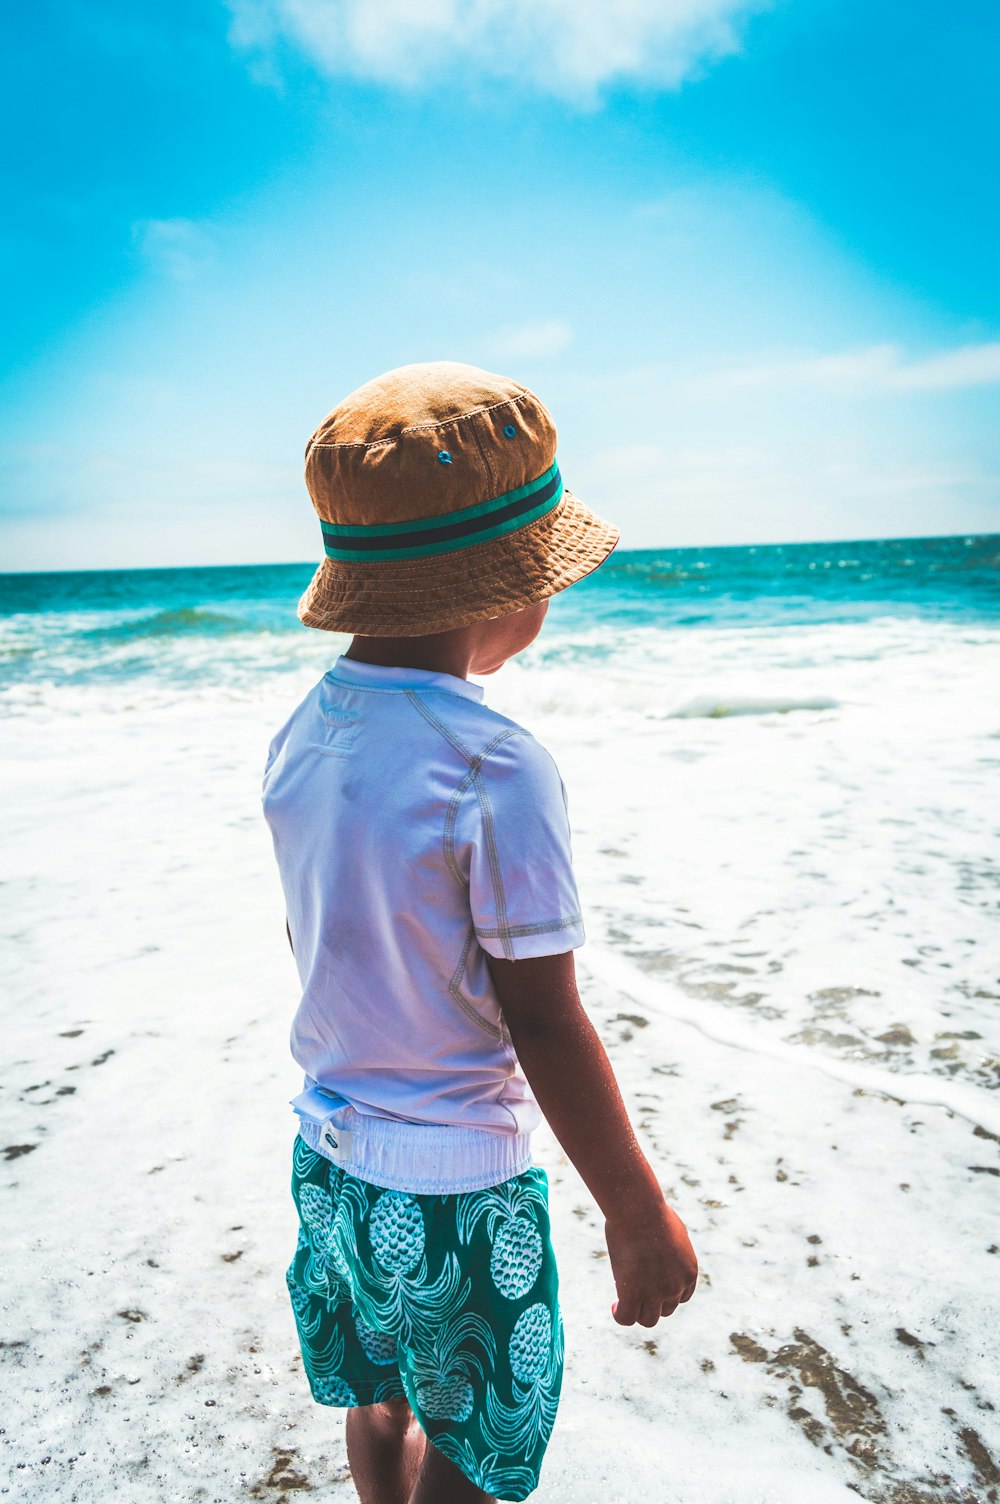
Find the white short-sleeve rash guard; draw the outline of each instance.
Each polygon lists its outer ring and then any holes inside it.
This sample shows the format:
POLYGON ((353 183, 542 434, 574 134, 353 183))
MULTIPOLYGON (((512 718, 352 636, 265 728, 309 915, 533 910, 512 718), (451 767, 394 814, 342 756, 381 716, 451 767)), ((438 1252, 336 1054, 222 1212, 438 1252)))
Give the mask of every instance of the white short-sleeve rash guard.
POLYGON ((342 657, 300 704, 271 742, 263 781, 263 810, 273 838, 302 993, 291 1031, 292 1054, 308 1077, 367 1115, 520 1134, 533 1129, 540 1117, 503 1022, 486 955, 515 960, 567 951, 583 944, 584 934, 572 864, 566 794, 553 758, 527 731, 483 704, 483 688, 449 674, 377 666, 342 657))

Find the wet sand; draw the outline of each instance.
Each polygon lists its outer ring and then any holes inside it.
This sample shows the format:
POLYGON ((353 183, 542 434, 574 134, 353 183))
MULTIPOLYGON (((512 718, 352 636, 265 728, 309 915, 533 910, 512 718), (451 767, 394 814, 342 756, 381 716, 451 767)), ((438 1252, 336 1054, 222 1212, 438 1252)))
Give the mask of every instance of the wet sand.
MULTIPOLYGON (((264 747, 288 700, 221 705, 209 694, 80 721, 25 717, 5 761, 4 1052, 0 1097, 3 1215, 3 1484, 11 1498, 95 1504, 116 1491, 131 1501, 352 1499, 340 1413, 310 1402, 282 1281, 296 1229, 287 1188, 297 1074, 286 1049, 297 990, 273 859, 257 801, 264 747)), ((684 989, 642 949, 606 933, 612 881, 619 912, 639 864, 592 866, 589 851, 610 838, 596 828, 581 834, 581 894, 595 922, 577 961, 587 1003, 613 1056, 642 1137, 700 1253, 701 1277, 694 1300, 653 1331, 617 1328, 609 1316, 613 1293, 597 1210, 548 1133, 538 1135, 537 1158, 549 1170, 569 1354, 563 1401, 538 1494, 539 1504, 675 1504, 983 1504, 1000 1498, 1000 1400, 996 1380, 1000 1245, 997 1099, 972 1080, 879 1072, 880 1063, 843 1050, 784 1044, 769 1018, 684 989)))

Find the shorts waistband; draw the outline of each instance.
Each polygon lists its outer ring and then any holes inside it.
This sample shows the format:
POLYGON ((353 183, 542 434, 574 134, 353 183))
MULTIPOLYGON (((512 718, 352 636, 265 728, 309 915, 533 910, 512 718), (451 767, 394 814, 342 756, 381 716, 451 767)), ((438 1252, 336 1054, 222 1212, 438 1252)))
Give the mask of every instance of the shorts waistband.
POLYGON ((331 1099, 320 1100, 320 1094, 312 1089, 293 1101, 300 1118, 299 1134, 309 1146, 348 1173, 379 1187, 419 1194, 445 1194, 485 1189, 526 1171, 532 1164, 530 1132, 511 1135, 445 1125, 415 1124, 368 1116, 345 1104, 326 1111, 331 1099))

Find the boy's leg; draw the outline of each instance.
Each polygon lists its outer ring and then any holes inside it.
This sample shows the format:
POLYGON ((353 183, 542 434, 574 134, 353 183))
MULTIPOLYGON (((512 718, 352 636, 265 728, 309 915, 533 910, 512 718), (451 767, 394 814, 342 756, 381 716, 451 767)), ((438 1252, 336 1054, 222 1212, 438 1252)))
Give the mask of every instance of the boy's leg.
POLYGON ((494 1496, 481 1490, 467 1478, 455 1464, 432 1444, 427 1442, 415 1487, 409 1497, 408 1504, 496 1504, 494 1496))
POLYGON ((424 1452, 426 1439, 405 1397, 349 1409, 346 1419, 346 1431, 348 1462, 361 1504, 408 1504, 417 1478, 424 1452))

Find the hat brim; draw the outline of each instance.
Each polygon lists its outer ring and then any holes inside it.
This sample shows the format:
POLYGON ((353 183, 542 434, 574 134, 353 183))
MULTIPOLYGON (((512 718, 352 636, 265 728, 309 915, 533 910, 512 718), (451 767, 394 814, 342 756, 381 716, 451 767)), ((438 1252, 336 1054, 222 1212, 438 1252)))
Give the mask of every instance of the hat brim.
POLYGON ((561 592, 597 568, 619 542, 620 532, 566 490, 558 506, 547 515, 508 535, 450 553, 416 560, 355 564, 324 558, 298 604, 298 617, 305 625, 323 630, 369 636, 419 636, 438 632, 511 613, 561 592))

